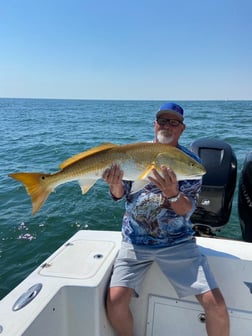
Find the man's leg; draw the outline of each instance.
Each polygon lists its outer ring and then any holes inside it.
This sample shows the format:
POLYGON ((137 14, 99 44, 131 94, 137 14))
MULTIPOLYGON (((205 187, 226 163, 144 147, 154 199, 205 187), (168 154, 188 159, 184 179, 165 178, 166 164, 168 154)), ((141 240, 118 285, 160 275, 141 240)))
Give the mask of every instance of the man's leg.
POLYGON ((125 287, 112 287, 108 289, 107 300, 107 315, 110 322, 113 328, 118 336, 133 336, 133 318, 131 312, 129 308, 130 301, 133 293, 133 289, 125 287))
POLYGON ((202 294, 196 296, 196 297, 203 307, 205 311, 206 317, 206 329, 209 336, 229 336, 229 317, 224 299, 219 289, 217 288, 202 294))

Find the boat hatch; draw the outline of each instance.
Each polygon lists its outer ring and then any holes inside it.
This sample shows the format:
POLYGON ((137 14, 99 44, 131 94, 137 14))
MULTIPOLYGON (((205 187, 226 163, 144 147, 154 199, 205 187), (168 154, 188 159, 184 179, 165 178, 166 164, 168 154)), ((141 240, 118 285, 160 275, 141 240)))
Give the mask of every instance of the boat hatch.
MULTIPOLYGON (((189 334, 194 336, 201 335, 205 335, 205 316, 202 308, 198 303, 170 298, 162 297, 154 295, 150 295, 148 305, 148 318, 147 323, 146 336, 166 336, 168 330, 170 335, 188 335, 188 327, 190 330, 189 334)), ((243 331, 242 335, 248 335, 250 334, 245 332, 251 330, 252 320, 252 316, 251 311, 249 311, 238 309, 228 309, 230 320, 232 335, 241 335, 241 330, 243 331)))
POLYGON ((94 277, 100 268, 115 246, 114 242, 109 241, 81 240, 75 240, 70 243, 66 244, 59 252, 58 254, 50 259, 44 264, 42 266, 39 272, 42 276, 58 277, 80 279, 85 279, 94 277))
POLYGON ((147 328, 146 332, 146 336, 154 336, 156 335, 163 336, 167 335, 167 329, 170 335, 188 335, 188 327, 190 324, 190 335, 205 335, 205 325, 204 312, 201 306, 197 303, 178 300, 171 298, 161 297, 154 295, 149 295, 148 313, 147 328))

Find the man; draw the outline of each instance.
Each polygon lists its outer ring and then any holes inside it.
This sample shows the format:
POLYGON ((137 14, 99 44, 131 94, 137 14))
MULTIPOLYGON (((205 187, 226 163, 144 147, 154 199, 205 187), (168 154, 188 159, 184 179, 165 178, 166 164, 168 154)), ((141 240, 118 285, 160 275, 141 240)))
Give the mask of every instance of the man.
MULTIPOLYGON (((126 211, 123 219, 122 230, 123 241, 120 251, 115 263, 107 298, 107 314, 111 324, 118 336, 133 336, 133 318, 129 306, 132 295, 138 295, 144 276, 154 259, 175 288, 178 296, 183 297, 194 294, 205 310, 206 318, 206 329, 209 336, 229 336, 229 318, 223 297, 208 266, 206 258, 202 256, 197 247, 189 219, 195 208, 196 197, 200 190, 201 180, 177 181, 175 173, 168 167, 161 167, 162 175, 153 168, 153 177, 149 177, 150 182, 141 190, 135 193, 130 193, 132 182, 123 181, 123 172, 118 165, 114 165, 103 173, 103 178, 109 185, 111 193, 114 199, 126 198, 126 211)), ((179 145, 179 139, 185 128, 184 119, 184 111, 178 104, 168 102, 161 106, 156 115, 156 120, 154 124, 155 136, 155 141, 177 147, 191 156, 199 160, 193 153, 179 145)))

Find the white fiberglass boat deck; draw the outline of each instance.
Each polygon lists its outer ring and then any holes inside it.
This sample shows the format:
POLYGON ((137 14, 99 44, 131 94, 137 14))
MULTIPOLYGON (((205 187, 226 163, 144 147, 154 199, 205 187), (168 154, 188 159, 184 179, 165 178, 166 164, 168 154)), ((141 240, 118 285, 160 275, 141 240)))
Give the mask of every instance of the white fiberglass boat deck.
MULTIPOLYGON (((29 276, 0 302, 0 336, 109 336, 114 335, 106 318, 104 303, 106 291, 114 260, 120 246, 121 232, 99 231, 79 231, 43 263, 29 276)), ((206 335, 203 310, 194 297, 179 300, 169 281, 165 278, 154 262, 143 283, 142 292, 139 298, 133 298, 131 306, 135 319, 135 336, 164 336, 168 335, 177 336, 199 336, 206 335)), ((250 336, 252 327, 252 244, 244 242, 211 238, 196 238, 203 252, 207 255, 209 262, 225 298, 229 310, 231 325, 231 336, 250 336)))

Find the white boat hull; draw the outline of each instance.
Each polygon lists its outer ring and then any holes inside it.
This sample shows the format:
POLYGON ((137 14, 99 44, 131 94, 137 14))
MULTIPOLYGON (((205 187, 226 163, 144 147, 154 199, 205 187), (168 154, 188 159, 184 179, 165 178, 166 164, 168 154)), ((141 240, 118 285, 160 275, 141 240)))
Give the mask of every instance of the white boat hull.
MULTIPOLYGON (((121 237, 121 232, 99 231, 80 231, 53 254, 0 302, 0 336, 7 336, 113 336, 114 334, 107 320, 104 306, 107 285, 109 280, 114 260, 120 247, 121 237), (43 288, 37 293, 26 291, 36 284, 41 284, 43 288), (22 308, 15 310, 23 300, 27 296, 29 303, 22 308), (23 295, 22 300, 16 301, 23 295)), ((184 335, 193 336, 199 336, 206 335, 203 310, 194 297, 188 297, 182 300, 178 299, 174 289, 154 262, 143 283, 141 297, 132 299, 131 306, 135 320, 135 336, 180 336, 184 335)), ((230 315, 231 329, 231 336, 250 336, 252 327, 252 244, 243 242, 210 238, 196 238, 203 252, 207 257, 226 301, 230 315)))

